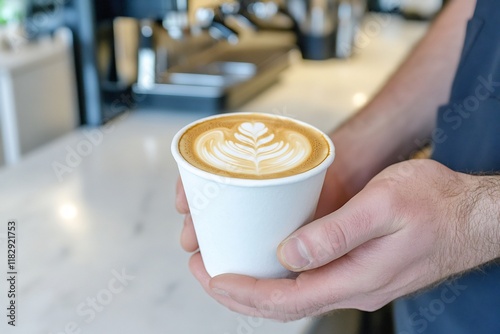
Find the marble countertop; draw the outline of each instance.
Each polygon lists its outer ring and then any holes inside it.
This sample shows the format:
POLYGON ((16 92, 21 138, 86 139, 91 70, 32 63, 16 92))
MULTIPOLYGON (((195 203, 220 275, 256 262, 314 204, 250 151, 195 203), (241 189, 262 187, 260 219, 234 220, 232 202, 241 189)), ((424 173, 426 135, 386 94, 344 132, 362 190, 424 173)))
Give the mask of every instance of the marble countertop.
MULTIPOLYGON (((137 111, 126 114, 105 127, 97 129, 79 129, 31 153, 17 166, 0 170, 0 278, 0 333, 96 333, 181 333, 228 334, 232 333, 279 334, 307 333, 314 320, 305 320, 284 324, 245 317, 227 310, 208 297, 190 274, 187 265, 188 255, 181 250, 178 240, 183 218, 174 209, 174 186, 178 174, 169 148, 172 137, 180 127, 209 114, 156 111, 137 111), (4 278, 7 274, 7 223, 10 219, 17 222, 17 247, 16 328, 7 325, 6 312, 8 284, 4 278)), ((375 93, 427 28, 425 23, 409 23, 393 17, 370 16, 364 25, 356 56, 348 60, 331 60, 323 62, 297 62, 283 74, 281 81, 240 109, 288 115, 310 123, 326 131, 333 129, 352 114, 375 93)))

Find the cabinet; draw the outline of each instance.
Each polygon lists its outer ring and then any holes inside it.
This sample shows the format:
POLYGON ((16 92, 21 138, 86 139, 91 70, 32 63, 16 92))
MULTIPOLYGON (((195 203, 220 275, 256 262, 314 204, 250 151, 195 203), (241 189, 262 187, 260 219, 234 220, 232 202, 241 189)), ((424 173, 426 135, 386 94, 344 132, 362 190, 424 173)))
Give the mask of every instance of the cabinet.
POLYGON ((11 51, 4 51, 0 53, 0 117, 2 153, 3 159, 8 166, 17 163, 23 155, 52 140, 74 129, 79 124, 77 105, 76 82, 74 75, 74 71, 71 36, 68 31, 60 31, 55 37, 26 45, 17 50, 11 51))

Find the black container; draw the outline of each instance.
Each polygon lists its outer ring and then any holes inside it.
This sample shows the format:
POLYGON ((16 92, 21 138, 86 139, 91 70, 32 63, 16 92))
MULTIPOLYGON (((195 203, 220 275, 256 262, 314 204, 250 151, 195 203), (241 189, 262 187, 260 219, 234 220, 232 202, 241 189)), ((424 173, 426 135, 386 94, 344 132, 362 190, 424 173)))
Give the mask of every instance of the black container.
POLYGON ((335 39, 336 41, 335 33, 332 33, 325 36, 318 36, 304 35, 299 32, 297 35, 297 43, 300 49, 303 58, 309 60, 324 60, 329 59, 335 56, 335 39))

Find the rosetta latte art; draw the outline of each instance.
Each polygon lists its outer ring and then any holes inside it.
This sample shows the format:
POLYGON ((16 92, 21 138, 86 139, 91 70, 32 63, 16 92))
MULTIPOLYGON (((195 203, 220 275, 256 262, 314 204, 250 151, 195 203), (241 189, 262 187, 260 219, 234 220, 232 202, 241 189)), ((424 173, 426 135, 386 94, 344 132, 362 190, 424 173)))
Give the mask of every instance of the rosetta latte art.
POLYGON ((288 129, 280 129, 278 133, 273 133, 263 122, 243 122, 236 129, 220 128, 214 128, 198 137, 195 143, 196 151, 204 162, 216 168, 223 170, 242 174, 263 175, 285 171, 304 163, 310 155, 312 150, 310 142, 304 135, 288 129))

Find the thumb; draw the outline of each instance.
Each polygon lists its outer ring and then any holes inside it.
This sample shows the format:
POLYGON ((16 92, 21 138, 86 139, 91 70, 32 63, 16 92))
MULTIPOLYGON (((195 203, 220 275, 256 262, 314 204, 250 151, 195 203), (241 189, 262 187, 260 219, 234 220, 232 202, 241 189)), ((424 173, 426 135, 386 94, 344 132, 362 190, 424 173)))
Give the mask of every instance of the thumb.
POLYGON ((318 268, 346 254, 355 248, 371 240, 391 233, 391 220, 387 214, 389 210, 386 211, 371 191, 371 195, 360 193, 340 209, 333 213, 308 224, 298 230, 280 244, 277 251, 280 262, 289 270, 297 272, 318 268))

